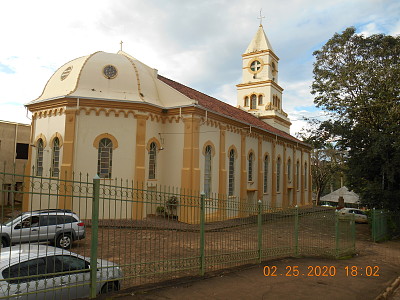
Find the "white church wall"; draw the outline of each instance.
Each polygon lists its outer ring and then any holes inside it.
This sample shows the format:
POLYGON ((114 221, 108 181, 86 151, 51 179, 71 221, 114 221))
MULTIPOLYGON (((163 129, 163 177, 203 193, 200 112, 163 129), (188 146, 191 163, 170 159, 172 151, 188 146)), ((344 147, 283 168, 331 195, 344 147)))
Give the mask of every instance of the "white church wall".
POLYGON ((131 113, 126 119, 124 116, 115 117, 112 113, 107 117, 104 112, 100 112, 100 116, 96 116, 93 111, 88 115, 82 113, 77 116, 76 127, 76 136, 74 162, 74 169, 75 173, 89 173, 89 177, 93 178, 97 172, 98 149, 92 144, 98 136, 102 134, 109 134, 115 137, 118 143, 118 147, 113 150, 112 163, 112 178, 116 178, 126 180, 133 180, 134 176, 136 135, 136 120, 131 113))
MULTIPOLYGON (((33 141, 36 145, 37 138, 40 136, 45 139, 46 145, 43 152, 43 171, 42 176, 48 178, 33 178, 33 183, 30 188, 33 193, 30 197, 29 206, 28 210, 35 210, 49 208, 56 208, 58 205, 58 197, 46 196, 34 194, 36 192, 40 192, 41 186, 48 194, 58 194, 58 186, 56 178, 52 179, 51 174, 52 151, 51 138, 58 132, 63 138, 64 132, 65 115, 53 115, 51 116, 37 118, 34 123, 35 125, 33 133, 33 141)), ((36 163, 37 155, 37 147, 32 148, 31 171, 35 171, 31 175, 36 176, 37 167, 36 163)), ((62 157, 63 147, 60 148, 60 160, 62 157)), ((61 166, 61 160, 59 165, 61 166)))
POLYGON ((160 162, 159 166, 158 171, 163 179, 161 183, 162 186, 166 186, 172 188, 179 188, 181 185, 181 175, 183 164, 184 133, 184 128, 183 123, 181 120, 177 124, 174 119, 170 124, 167 120, 163 125, 161 131, 161 137, 163 144, 164 150, 160 151, 163 159, 160 162))
MULTIPOLYGON (((35 122, 34 139, 35 147, 36 145, 37 139, 40 135, 44 136, 46 143, 43 153, 43 176, 50 177, 51 173, 50 171, 52 158, 52 151, 51 138, 58 132, 63 138, 64 134, 65 115, 57 115, 55 116, 37 118, 35 122)), ((38 148, 34 147, 32 153, 32 163, 36 171, 36 152, 38 148)), ((62 158, 62 154, 63 148, 60 148, 61 154, 60 158, 62 158)))

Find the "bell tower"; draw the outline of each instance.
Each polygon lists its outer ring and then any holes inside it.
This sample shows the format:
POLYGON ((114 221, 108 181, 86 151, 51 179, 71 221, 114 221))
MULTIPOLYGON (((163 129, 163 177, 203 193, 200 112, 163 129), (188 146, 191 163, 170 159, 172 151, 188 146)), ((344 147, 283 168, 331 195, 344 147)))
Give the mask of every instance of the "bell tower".
POLYGON ((270 43, 264 32, 261 23, 256 34, 242 56, 243 65, 242 70, 242 83, 237 85, 237 106, 242 109, 254 115, 268 124, 287 133, 290 133, 290 127, 291 123, 287 115, 282 108, 282 94, 283 90, 278 83, 278 63, 279 59, 274 52, 270 43))

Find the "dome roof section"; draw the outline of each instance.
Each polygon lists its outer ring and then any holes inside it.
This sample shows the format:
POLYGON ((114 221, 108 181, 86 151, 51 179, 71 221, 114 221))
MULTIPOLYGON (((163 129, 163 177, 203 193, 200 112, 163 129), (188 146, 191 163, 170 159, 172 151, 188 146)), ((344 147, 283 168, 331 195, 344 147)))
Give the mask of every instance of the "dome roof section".
POLYGON ((40 97, 28 104, 66 97, 119 101, 146 102, 159 106, 166 107, 191 104, 195 102, 164 83, 157 78, 157 70, 153 69, 134 58, 123 51, 120 51, 116 54, 101 52, 97 52, 90 55, 78 58, 67 63, 58 69, 48 81, 40 97))

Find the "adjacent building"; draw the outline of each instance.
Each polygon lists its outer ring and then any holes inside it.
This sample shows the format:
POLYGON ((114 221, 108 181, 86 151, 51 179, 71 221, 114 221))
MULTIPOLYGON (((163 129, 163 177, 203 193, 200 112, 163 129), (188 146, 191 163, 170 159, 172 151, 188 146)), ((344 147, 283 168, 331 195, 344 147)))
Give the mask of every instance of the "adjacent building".
POLYGON ((23 174, 26 165, 28 161, 28 154, 31 129, 30 125, 4 121, 0 121, 0 172, 3 172, 0 176, 0 188, 2 192, 0 194, 0 205, 11 205, 14 200, 21 201, 21 194, 12 193, 11 191, 18 191, 22 190, 22 183, 23 181, 22 177, 15 176, 11 174, 23 174), (14 195, 17 195, 17 199, 14 199, 14 195))

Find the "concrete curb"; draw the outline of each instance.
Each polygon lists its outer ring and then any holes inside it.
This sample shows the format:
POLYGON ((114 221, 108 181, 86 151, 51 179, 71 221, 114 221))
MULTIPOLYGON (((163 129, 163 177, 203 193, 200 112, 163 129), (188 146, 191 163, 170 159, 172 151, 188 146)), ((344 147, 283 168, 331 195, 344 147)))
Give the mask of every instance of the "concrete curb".
POLYGON ((391 285, 386 288, 384 292, 379 295, 379 296, 374 299, 376 300, 383 300, 390 299, 390 297, 393 293, 400 285, 400 275, 398 278, 393 281, 391 285))

